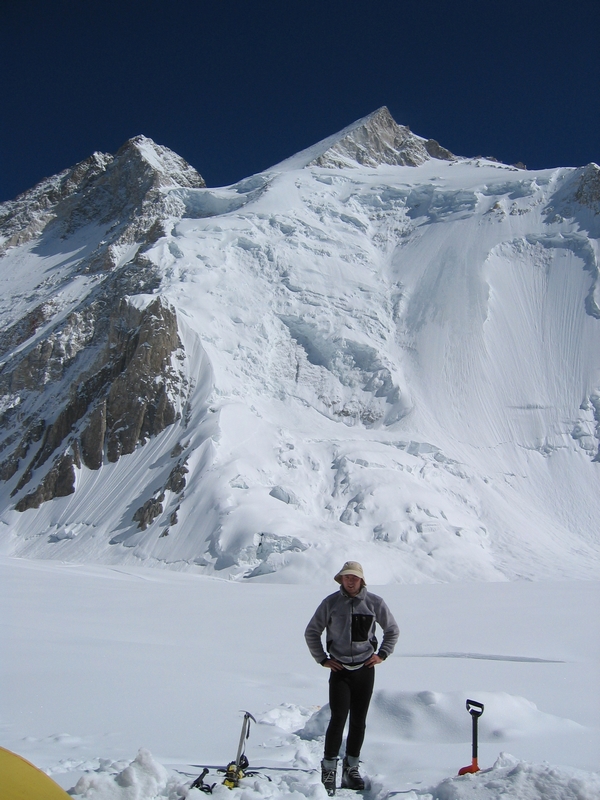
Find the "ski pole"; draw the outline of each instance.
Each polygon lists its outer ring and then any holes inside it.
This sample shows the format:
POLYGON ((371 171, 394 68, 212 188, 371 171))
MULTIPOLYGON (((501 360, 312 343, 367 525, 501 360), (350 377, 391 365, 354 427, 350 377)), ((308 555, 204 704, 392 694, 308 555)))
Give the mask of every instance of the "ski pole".
POLYGON ((472 761, 471 765, 461 768, 458 773, 459 776, 469 773, 475 773, 479 771, 478 762, 478 719, 483 713, 485 706, 481 703, 467 699, 466 704, 467 711, 471 714, 472 720, 472 761))

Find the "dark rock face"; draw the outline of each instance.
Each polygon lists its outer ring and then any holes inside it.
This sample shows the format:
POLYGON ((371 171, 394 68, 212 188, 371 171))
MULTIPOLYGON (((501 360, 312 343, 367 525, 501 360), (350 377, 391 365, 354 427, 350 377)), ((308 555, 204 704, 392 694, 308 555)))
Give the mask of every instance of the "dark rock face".
POLYGON ((162 502, 164 499, 164 494, 156 498, 152 498, 145 503, 141 508, 136 511, 133 517, 133 520, 138 522, 138 527, 140 530, 144 530, 159 516, 163 513, 163 507, 162 502))
POLYGON ((57 459, 53 466, 36 489, 19 500, 15 506, 16 510, 21 512, 33 508, 37 508, 44 502, 53 498, 66 496, 75 492, 75 479, 74 460, 72 455, 67 453, 57 459))
MULTIPOLYGON (((178 463, 173 467, 163 488, 155 492, 154 496, 148 500, 140 507, 136 511, 133 516, 133 521, 138 521, 138 529, 145 530, 158 517, 164 512, 163 504, 165 497, 165 492, 169 491, 179 496, 179 501, 183 496, 183 492, 186 485, 186 480, 185 475, 189 472, 185 461, 178 463)), ((175 526, 178 521, 177 513, 180 506, 178 505, 169 516, 169 526, 175 526)), ((169 527, 167 527, 160 536, 162 537, 169 535, 169 527)))
MULTIPOLYGON (((132 453, 137 444, 162 431, 176 420, 176 411, 167 393, 169 381, 177 379, 170 371, 171 354, 180 347, 175 314, 158 299, 147 308, 137 321, 134 314, 124 338, 119 330, 112 329, 113 336, 108 340, 117 339, 116 345, 123 356, 124 369, 113 380, 106 399, 106 439, 108 461, 116 461, 123 454, 132 453)), ((128 315, 134 310, 122 300, 122 310, 128 315)))
POLYGON ((0 355, 19 345, 31 338, 44 323, 48 320, 52 313, 52 305, 49 303, 42 303, 15 323, 0 333, 0 355))
POLYGON ((51 286, 37 306, 7 323, 0 334, 0 394, 4 398, 0 418, 0 480, 14 482, 10 495, 17 497, 16 510, 38 507, 47 500, 75 491, 75 468, 99 469, 105 459, 114 462, 176 421, 181 393, 185 390, 178 364, 184 359, 175 312, 158 298, 146 306, 129 298, 158 291, 161 277, 155 265, 144 256, 144 250, 165 233, 162 220, 178 210, 172 206, 179 201, 161 190, 169 187, 200 188, 206 186, 200 175, 179 156, 144 137, 134 137, 113 156, 98 153, 73 168, 48 179, 11 202, 0 205, 0 258, 5 249, 36 238, 40 247, 72 249, 68 239, 85 228, 85 255, 73 264, 76 275, 95 275, 92 289, 65 314, 51 286), (19 497, 35 476, 38 487, 19 497), (133 255, 123 264, 124 245, 133 255))
POLYGON ((426 150, 431 157, 440 160, 446 160, 450 161, 455 159, 455 156, 447 149, 443 147, 434 139, 429 139, 424 144, 426 150))
MULTIPOLYGON (((45 426, 44 420, 37 420, 33 422, 29 419, 25 421, 25 430, 17 446, 10 455, 0 466, 0 480, 7 481, 14 476, 18 469, 20 460, 25 457, 31 444, 39 441, 44 432, 45 426)), ((6 447, 15 441, 17 431, 7 438, 3 444, 6 447)))
POLYGON ((579 179, 577 187, 575 191, 575 199, 581 204, 593 210, 596 214, 600 214, 600 167, 594 163, 590 163, 579 171, 579 179))
POLYGON ((185 464, 186 463, 178 463, 171 471, 165 487, 166 490, 169 490, 176 494, 181 494, 186 486, 186 480, 185 476, 189 471, 185 464))
MULTIPOLYGON (((105 454, 109 461, 117 461, 121 455, 132 453, 138 444, 159 433, 176 420, 177 412, 174 399, 180 388, 178 375, 170 365, 173 352, 181 349, 175 313, 158 299, 141 311, 123 298, 109 319, 107 338, 98 358, 90 365, 83 350, 69 370, 74 373, 61 408, 51 422, 43 427, 41 421, 29 426, 17 446, 0 467, 0 474, 6 481, 17 472, 32 443, 41 437, 41 445, 22 473, 13 491, 13 497, 29 483, 35 470, 43 466, 65 441, 76 442, 83 463, 90 469, 99 469, 105 454), (77 362, 81 363, 81 371, 76 370, 77 362)), ((64 489, 66 467, 55 464, 27 503, 38 503, 35 507, 64 489)), ((16 369, 17 381, 9 381, 12 391, 22 389, 19 375, 25 374, 21 364, 16 369)), ((34 387, 29 383, 26 388, 32 391, 34 387)))
POLYGON ((104 446, 106 430, 107 402, 105 397, 90 413, 88 417, 88 423, 82 432, 80 438, 82 462, 90 469, 96 470, 100 468, 103 462, 104 446))

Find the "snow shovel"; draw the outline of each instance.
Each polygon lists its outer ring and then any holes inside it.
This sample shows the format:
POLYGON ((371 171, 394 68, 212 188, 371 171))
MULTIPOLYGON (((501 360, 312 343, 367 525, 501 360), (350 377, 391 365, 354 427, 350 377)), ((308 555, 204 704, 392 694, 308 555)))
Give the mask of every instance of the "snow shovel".
POLYGON ((458 773, 459 776, 470 773, 475 773, 479 771, 478 762, 478 719, 483 713, 485 706, 481 703, 467 699, 466 704, 466 708, 472 717, 472 763, 468 766, 461 768, 458 773))

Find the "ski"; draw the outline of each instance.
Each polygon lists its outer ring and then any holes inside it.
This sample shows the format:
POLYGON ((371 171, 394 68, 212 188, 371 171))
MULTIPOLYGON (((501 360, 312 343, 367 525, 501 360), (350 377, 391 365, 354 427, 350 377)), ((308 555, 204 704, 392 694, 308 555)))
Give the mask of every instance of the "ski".
MULTIPOLYGON (((311 773, 318 772, 318 768, 305 768, 281 766, 264 766, 262 765, 251 768, 255 771, 270 771, 293 772, 298 772, 311 773)), ((226 768, 219 765, 190 764, 189 766, 203 769, 205 768, 215 770, 221 772, 225 772, 226 768)))

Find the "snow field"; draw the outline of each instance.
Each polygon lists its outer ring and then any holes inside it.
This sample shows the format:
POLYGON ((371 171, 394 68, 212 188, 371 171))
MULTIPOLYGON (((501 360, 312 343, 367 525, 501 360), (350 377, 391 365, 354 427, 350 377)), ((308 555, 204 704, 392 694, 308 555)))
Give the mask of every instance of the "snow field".
MULTIPOLYGON (((319 600, 337 587, 332 580, 318 585, 240 583, 170 571, 61 564, 4 558, 0 560, 1 636, 4 659, 0 663, 2 744, 49 771, 66 788, 79 787, 77 796, 91 800, 175 799, 200 771, 196 765, 222 765, 235 756, 243 708, 257 716, 246 750, 251 765, 271 768, 270 778, 246 779, 236 797, 324 797, 317 773, 326 721, 327 672, 313 662, 303 640, 303 630, 319 600)), ((416 797, 494 800, 503 793, 531 800, 554 798, 593 800, 598 784, 596 770, 600 733, 598 584, 593 582, 482 583, 368 586, 385 598, 402 628, 398 649, 378 670, 362 759, 372 785, 367 796, 383 800, 391 791, 414 792, 416 797), (458 768, 470 763, 471 720, 464 706, 467 696, 486 704, 480 723, 479 764, 488 772, 457 779, 458 768)), ((219 780, 213 768, 208 781, 219 780)))

